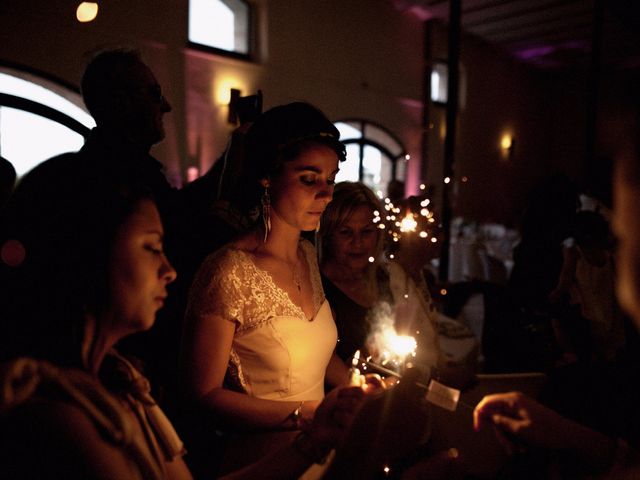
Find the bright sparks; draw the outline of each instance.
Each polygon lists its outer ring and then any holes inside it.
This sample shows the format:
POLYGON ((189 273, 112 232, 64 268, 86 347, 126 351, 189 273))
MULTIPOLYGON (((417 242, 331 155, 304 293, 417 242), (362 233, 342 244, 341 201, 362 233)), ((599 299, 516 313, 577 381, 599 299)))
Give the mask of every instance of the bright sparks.
POLYGON ((403 335, 398 335, 393 327, 388 327, 383 330, 382 335, 383 343, 385 351, 383 353, 385 360, 390 361, 402 362, 410 355, 415 356, 417 345, 415 338, 411 336, 403 335))
POLYGON ((412 213, 409 211, 400 223, 399 228, 400 226, 400 231, 404 233, 409 232, 413 232, 416 230, 417 224, 416 220, 414 218, 412 213))

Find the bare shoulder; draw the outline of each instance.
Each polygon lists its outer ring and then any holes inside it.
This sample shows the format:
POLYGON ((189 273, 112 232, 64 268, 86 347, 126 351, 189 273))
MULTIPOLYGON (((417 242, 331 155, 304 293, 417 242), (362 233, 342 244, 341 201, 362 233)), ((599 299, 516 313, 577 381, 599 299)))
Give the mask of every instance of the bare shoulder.
POLYGON ((3 466, 0 478, 94 478, 105 479, 128 478, 140 478, 140 474, 136 466, 128 457, 122 448, 109 441, 85 411, 78 406, 62 401, 37 399, 30 401, 3 415, 0 421, 0 461, 3 466))

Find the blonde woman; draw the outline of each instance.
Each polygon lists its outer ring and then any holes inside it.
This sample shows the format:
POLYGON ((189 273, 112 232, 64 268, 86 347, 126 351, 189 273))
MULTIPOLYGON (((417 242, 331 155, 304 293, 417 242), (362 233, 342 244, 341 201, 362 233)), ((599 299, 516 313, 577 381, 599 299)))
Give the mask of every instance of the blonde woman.
POLYGON ((383 232, 374 222, 374 217, 382 211, 382 207, 374 193, 363 184, 354 182, 342 182, 336 186, 333 200, 323 215, 320 232, 321 240, 321 268, 324 288, 335 315, 339 338, 337 353, 348 364, 356 350, 361 350, 362 355, 369 355, 370 337, 385 323, 391 322, 397 333, 415 336, 418 343, 415 364, 428 374, 437 366, 440 355, 433 316, 413 281, 398 264, 382 261, 383 232))

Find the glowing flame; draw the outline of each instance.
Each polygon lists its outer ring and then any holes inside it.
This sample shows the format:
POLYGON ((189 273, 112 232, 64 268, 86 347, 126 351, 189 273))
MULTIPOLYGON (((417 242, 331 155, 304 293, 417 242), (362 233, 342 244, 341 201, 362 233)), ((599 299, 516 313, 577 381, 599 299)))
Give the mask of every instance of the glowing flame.
POLYGON ((371 317, 369 318, 373 327, 372 331, 368 337, 366 344, 374 363, 384 366, 390 364, 403 369, 408 358, 416 356, 417 343, 414 337, 407 335, 400 335, 396 329, 396 308, 385 302, 380 302, 370 312, 371 317))
POLYGON ((357 350, 353 356, 352 361, 352 365, 353 367, 357 367, 359 363, 360 355, 361 355, 360 350, 357 350))
POLYGON ((398 335, 394 327, 390 325, 382 325, 376 337, 376 343, 380 349, 377 356, 381 364, 385 365, 391 362, 396 365, 403 364, 409 356, 415 357, 416 353, 417 343, 414 337, 406 335, 398 335))
POLYGON ((417 224, 416 220, 414 218, 412 213, 408 212, 404 218, 402 220, 399 226, 401 232, 413 232, 416 230, 417 224))
POLYGON ((352 365, 349 372, 349 382, 351 385, 363 387, 364 379, 361 375, 358 366, 360 362, 360 350, 357 350, 353 356, 352 361, 352 365))
POLYGON ((415 352, 417 345, 415 338, 407 335, 398 335, 394 332, 390 333, 386 331, 386 339, 389 350, 393 356, 404 358, 415 352))

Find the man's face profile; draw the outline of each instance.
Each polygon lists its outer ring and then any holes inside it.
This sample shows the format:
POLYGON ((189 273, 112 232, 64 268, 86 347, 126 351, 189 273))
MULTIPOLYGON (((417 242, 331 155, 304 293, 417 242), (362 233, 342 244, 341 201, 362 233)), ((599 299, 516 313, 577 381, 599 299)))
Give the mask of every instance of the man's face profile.
POLYGON ((137 143, 150 146, 164 140, 165 134, 163 119, 164 114, 171 111, 171 107, 162 94, 161 88, 151 70, 143 62, 133 65, 127 69, 126 76, 120 88, 122 96, 123 109, 122 114, 123 127, 127 129, 127 134, 137 143))

